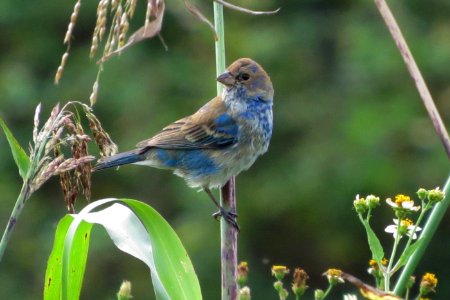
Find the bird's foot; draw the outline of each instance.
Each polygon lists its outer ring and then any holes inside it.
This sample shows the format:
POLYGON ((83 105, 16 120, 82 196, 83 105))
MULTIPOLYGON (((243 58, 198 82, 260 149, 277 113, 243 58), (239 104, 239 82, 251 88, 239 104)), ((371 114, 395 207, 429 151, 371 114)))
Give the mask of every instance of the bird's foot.
POLYGON ((220 207, 220 210, 212 215, 217 221, 220 217, 222 217, 239 232, 240 230, 240 228, 236 220, 236 218, 239 216, 235 213, 230 211, 226 211, 224 208, 220 207))

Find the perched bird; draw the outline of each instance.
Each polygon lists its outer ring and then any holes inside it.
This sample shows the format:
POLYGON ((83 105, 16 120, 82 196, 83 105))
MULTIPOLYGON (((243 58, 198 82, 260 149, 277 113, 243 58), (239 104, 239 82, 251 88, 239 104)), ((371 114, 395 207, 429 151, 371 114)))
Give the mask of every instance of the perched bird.
POLYGON ((149 139, 139 142, 136 149, 100 159, 93 170, 100 170, 127 164, 138 164, 163 169, 173 170, 176 175, 183 177, 190 187, 203 189, 219 209, 217 215, 223 217, 238 229, 237 223, 235 219, 237 215, 222 208, 211 192, 210 188, 220 188, 233 176, 250 167, 258 157, 267 151, 272 134, 273 122, 272 110, 274 90, 269 76, 259 64, 248 58, 241 58, 230 65, 225 72, 217 77, 217 81, 225 86, 223 93, 207 103, 196 112, 169 125, 149 139))

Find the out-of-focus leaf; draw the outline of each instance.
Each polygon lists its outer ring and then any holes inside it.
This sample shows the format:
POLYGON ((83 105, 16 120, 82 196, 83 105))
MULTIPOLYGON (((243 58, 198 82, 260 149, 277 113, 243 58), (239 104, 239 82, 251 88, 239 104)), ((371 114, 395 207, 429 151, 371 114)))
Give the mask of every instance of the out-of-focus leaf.
POLYGON ((342 277, 345 280, 351 283, 358 288, 365 299, 374 300, 401 300, 402 298, 392 294, 382 291, 371 286, 366 284, 359 279, 347 273, 343 272, 342 277))
POLYGON ((145 39, 151 38, 157 35, 160 31, 162 26, 163 18, 165 10, 165 5, 164 1, 159 1, 157 9, 155 13, 154 12, 155 19, 149 22, 147 26, 143 26, 140 28, 129 37, 127 41, 122 47, 103 56, 100 60, 100 62, 104 62, 114 55, 119 54, 126 49, 141 41, 145 39))
POLYGON ((28 171, 30 162, 28 157, 24 150, 20 145, 13 135, 12 133, 2 119, 0 117, 0 125, 2 128, 5 134, 11 149, 12 154, 15 162, 18 167, 20 176, 21 176, 24 180, 28 171))
POLYGON ((364 225, 364 226, 366 230, 368 241, 368 243, 374 259, 378 264, 380 264, 384 257, 384 251, 382 246, 378 238, 370 226, 370 224, 366 221, 365 220, 364 225))
POLYGON ((411 245, 404 251, 400 257, 398 262, 396 266, 399 268, 405 265, 407 261, 409 258, 419 246, 422 243, 423 239, 420 239, 411 245))
POLYGON ((89 234, 93 223, 101 224, 105 228, 115 244, 119 249, 141 260, 149 266, 157 299, 201 299, 201 293, 199 283, 191 262, 183 246, 173 230, 168 224, 157 212, 147 205, 135 200, 125 199, 105 199, 91 203, 76 215, 70 226, 65 223, 58 235, 58 244, 55 237, 55 255, 49 260, 55 268, 59 267, 63 270, 52 270, 53 276, 62 276, 61 292, 51 290, 53 298, 48 297, 44 299, 61 299, 57 297, 62 294, 62 299, 78 299, 81 289, 89 243, 89 234), (95 212, 90 212, 97 207, 112 202, 118 202, 102 210, 95 212), (62 252, 62 266, 53 262, 60 257, 62 252), (61 249, 61 235, 65 236, 64 249, 61 249), (66 235, 61 232, 67 231, 66 235))
POLYGON ((188 11, 195 16, 201 21, 207 24, 213 32, 215 40, 217 41, 218 39, 218 37, 213 24, 201 13, 199 9, 187 0, 184 0, 184 3, 188 11))

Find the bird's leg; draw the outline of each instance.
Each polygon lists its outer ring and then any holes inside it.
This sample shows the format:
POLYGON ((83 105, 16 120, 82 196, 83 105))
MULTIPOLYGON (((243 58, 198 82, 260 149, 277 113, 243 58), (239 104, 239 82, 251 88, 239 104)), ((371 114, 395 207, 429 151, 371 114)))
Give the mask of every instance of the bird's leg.
POLYGON ((208 195, 219 210, 219 211, 213 214, 212 216, 216 219, 220 218, 218 217, 223 217, 229 224, 236 228, 237 231, 240 231, 240 229, 236 219, 238 215, 235 213, 230 211, 226 211, 219 203, 214 196, 209 188, 204 188, 204 190, 208 195))

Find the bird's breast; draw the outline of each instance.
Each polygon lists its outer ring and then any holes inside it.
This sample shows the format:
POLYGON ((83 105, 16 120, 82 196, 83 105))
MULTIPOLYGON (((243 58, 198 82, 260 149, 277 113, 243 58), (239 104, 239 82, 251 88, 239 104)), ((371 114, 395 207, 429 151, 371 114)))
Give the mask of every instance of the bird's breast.
POLYGON ((269 103, 261 101, 252 101, 247 104, 246 109, 239 114, 238 123, 240 126, 239 142, 251 148, 250 151, 254 151, 259 155, 267 151, 268 146, 271 138, 273 126, 272 103, 269 103))

